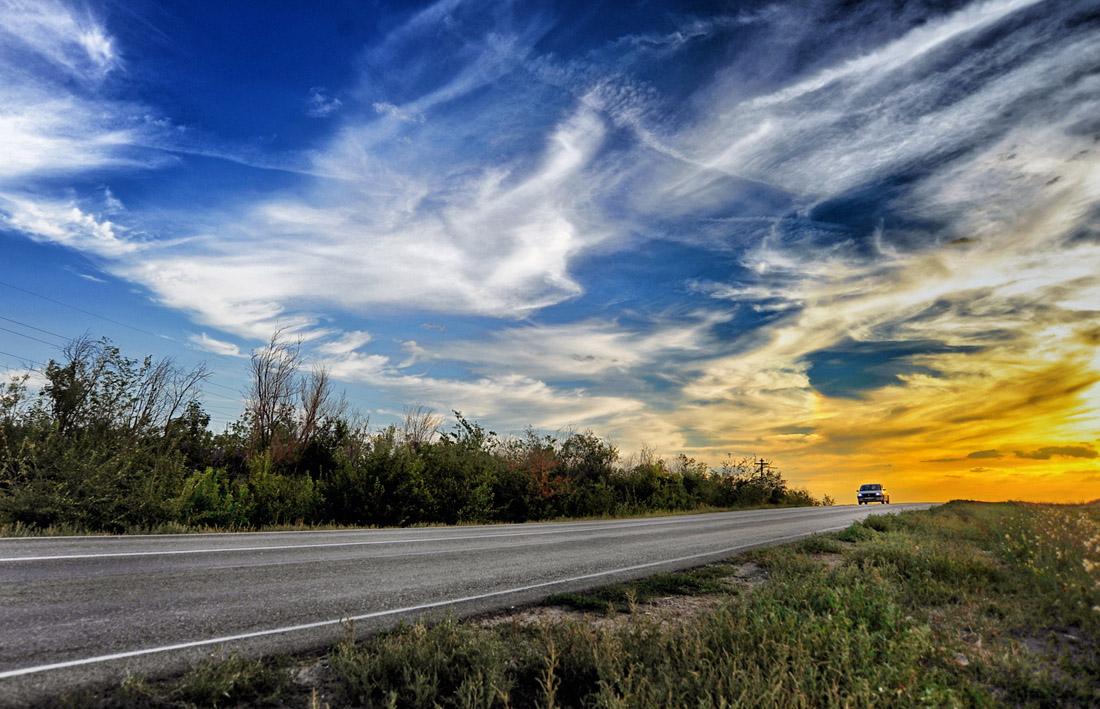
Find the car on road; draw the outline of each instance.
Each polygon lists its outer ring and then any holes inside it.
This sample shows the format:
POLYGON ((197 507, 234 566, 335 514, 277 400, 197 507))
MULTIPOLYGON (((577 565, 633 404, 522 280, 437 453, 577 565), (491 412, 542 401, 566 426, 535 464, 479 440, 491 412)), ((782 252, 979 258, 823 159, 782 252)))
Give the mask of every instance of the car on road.
POLYGON ((871 484, 863 484, 857 491, 857 500, 858 504, 874 502, 878 502, 886 504, 890 504, 890 498, 886 489, 883 485, 876 483, 871 484))

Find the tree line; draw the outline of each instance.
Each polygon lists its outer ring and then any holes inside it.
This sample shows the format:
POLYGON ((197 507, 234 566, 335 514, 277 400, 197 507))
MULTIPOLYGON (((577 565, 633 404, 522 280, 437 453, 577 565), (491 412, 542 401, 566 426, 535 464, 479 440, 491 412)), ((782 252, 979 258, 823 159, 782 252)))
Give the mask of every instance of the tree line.
POLYGON ((746 506, 832 504, 789 486, 777 469, 748 458, 728 458, 717 470, 682 454, 669 461, 647 452, 624 458, 611 442, 587 430, 546 435, 529 427, 522 435, 501 436, 454 411, 456 423, 445 431, 442 417, 421 405, 407 408, 402 423, 374 429, 336 393, 324 368, 306 368, 300 344, 277 334, 251 357, 251 384, 242 416, 218 433, 209 429, 210 417, 201 407, 201 386, 210 373, 204 364, 187 370, 170 359, 130 359, 107 339, 78 338, 64 347, 59 361, 51 360, 44 371, 44 383, 34 391, 27 375, 11 378, 0 391, 0 526, 31 531, 50 527, 83 532, 117 532, 203 527, 252 530, 263 526, 317 524, 396 526, 430 523, 508 522, 746 506))

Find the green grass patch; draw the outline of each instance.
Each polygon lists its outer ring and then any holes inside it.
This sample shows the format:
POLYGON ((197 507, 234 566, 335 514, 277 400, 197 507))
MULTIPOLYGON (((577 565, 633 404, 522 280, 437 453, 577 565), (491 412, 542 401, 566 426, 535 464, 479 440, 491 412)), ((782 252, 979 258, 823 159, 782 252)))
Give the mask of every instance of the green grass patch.
POLYGON ((729 592, 731 587, 719 581, 730 573, 728 569, 718 566, 709 566, 678 572, 657 574, 637 581, 598 588, 589 592, 554 594, 548 597, 545 604, 563 606, 582 611, 599 612, 630 612, 639 603, 646 603, 657 597, 678 596, 694 596, 729 592))
POLYGON ((843 552, 845 547, 840 542, 836 535, 815 534, 805 539, 795 543, 793 547, 800 552, 808 554, 838 554, 843 552))

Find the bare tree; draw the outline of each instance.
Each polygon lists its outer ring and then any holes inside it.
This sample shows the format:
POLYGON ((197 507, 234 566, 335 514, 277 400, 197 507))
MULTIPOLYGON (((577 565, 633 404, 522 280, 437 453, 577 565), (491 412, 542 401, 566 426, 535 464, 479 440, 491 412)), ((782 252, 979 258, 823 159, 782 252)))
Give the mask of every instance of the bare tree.
POLYGON ((404 419, 401 432, 401 438, 405 445, 414 448, 431 442, 438 433, 443 423, 443 417, 421 404, 404 408, 404 419))
POLYGON ((304 363, 301 338, 291 341, 284 339, 282 330, 277 330, 265 347, 253 353, 251 362, 252 383, 248 398, 247 411, 252 424, 253 449, 268 452, 274 462, 282 462, 294 459, 313 442, 328 422, 345 415, 348 408, 346 398, 334 396, 331 376, 323 366, 314 367, 307 376, 300 373, 304 363))
POLYGON ((301 404, 295 428, 295 439, 297 447, 302 448, 307 446, 316 438, 317 434, 326 421, 345 416, 348 408, 347 400, 342 394, 339 398, 333 397, 332 382, 327 369, 322 366, 314 367, 309 376, 302 379, 300 387, 301 395, 301 404))
POLYGON ((275 331, 266 347, 253 352, 251 359, 252 382, 246 406, 253 428, 254 446, 264 450, 269 448, 280 429, 285 428, 292 422, 300 390, 298 374, 302 362, 301 347, 301 337, 290 343, 283 338, 283 329, 275 331))
POLYGON ((137 391, 128 413, 127 427, 135 433, 155 428, 164 428, 188 402, 195 399, 200 390, 201 383, 212 374, 204 362, 189 371, 178 366, 172 358, 167 357, 154 364, 148 357, 145 361, 137 385, 137 391))

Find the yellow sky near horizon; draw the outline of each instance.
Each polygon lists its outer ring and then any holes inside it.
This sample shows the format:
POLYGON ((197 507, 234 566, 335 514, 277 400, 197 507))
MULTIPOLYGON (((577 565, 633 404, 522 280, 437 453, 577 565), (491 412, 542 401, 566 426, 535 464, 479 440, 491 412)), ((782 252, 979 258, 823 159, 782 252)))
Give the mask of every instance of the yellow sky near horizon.
MULTIPOLYGON (((1010 135, 925 199, 955 218, 955 239, 910 253, 883 251, 870 264, 842 255, 802 253, 777 244, 763 244, 750 261, 761 273, 777 272, 776 290, 793 307, 791 316, 777 319, 749 350, 714 361, 686 390, 701 404, 681 409, 681 422, 715 439, 732 430, 733 448, 772 458, 791 482, 848 504, 862 482, 884 482, 896 501, 994 500, 1085 501, 1100 498, 1100 241, 1086 229, 1100 196, 1100 156, 1053 132, 1010 135), (824 381, 812 360, 827 351, 841 384, 824 381), (1003 197, 994 203, 979 199, 992 182, 1003 197), (889 347, 900 348, 907 356, 891 358, 889 347), (845 361, 864 353, 865 361, 845 361), (976 196, 970 185, 984 185, 976 196)), ((717 457, 719 447, 695 449, 701 458, 717 457)))

